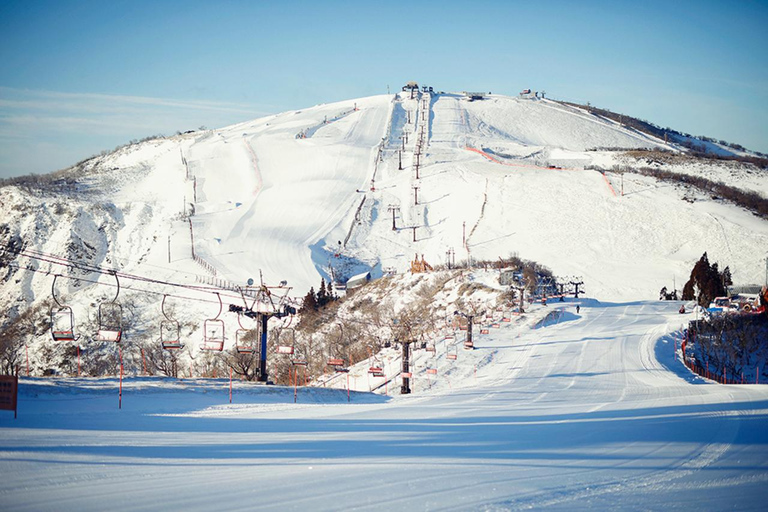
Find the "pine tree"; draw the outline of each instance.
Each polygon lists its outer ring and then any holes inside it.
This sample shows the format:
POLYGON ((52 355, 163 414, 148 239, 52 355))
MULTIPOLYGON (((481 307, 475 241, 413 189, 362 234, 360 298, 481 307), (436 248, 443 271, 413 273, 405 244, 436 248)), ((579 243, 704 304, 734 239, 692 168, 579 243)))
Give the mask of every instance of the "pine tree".
POLYGON ((317 303, 318 307, 323 307, 330 301, 327 291, 325 282, 323 278, 321 278, 321 283, 319 291, 317 293, 317 303))
POLYGON ((310 291, 306 294, 303 300, 302 306, 299 313, 307 313, 315 311, 318 309, 318 305, 316 295, 313 287, 311 287, 310 291))
POLYGON ((698 304, 704 307, 708 306, 715 297, 725 295, 726 291, 724 283, 730 280, 730 271, 728 267, 721 273, 717 263, 710 264, 708 258, 706 251, 694 266, 689 280, 685 285, 683 289, 683 300, 693 300, 698 290, 698 304))

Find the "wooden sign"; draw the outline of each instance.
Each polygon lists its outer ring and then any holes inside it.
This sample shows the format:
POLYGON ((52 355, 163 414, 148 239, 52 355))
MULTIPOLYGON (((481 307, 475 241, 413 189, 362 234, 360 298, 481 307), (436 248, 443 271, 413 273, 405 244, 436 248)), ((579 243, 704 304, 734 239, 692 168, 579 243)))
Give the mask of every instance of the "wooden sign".
POLYGON ((0 376, 0 409, 7 410, 14 410, 14 418, 17 418, 17 407, 18 385, 18 376, 0 376))

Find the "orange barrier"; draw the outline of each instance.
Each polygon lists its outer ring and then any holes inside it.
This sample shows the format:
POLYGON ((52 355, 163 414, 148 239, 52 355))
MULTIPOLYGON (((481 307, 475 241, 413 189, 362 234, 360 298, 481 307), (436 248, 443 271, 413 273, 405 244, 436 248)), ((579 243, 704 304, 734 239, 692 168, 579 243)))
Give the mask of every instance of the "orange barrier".
MULTIPOLYGON (((545 170, 579 171, 586 169, 566 168, 560 168, 544 167, 528 164, 520 164, 504 162, 479 149, 467 146, 465 149, 481 155, 490 161, 498 164, 507 166, 525 168, 545 170)), ((616 198, 617 194, 615 190, 604 173, 601 173, 613 196, 616 198)))
POLYGON ((604 173, 600 173, 602 174, 605 181, 613 195, 615 198, 617 195, 615 190, 612 186, 606 175, 604 173))
MULTIPOLYGON (((741 378, 737 375, 732 375, 733 378, 728 378, 727 372, 725 367, 723 367, 722 374, 718 374, 717 371, 711 371, 709 368, 709 363, 704 367, 699 366, 686 358, 686 353, 687 339, 683 338, 681 345, 684 364, 688 369, 702 377, 721 384, 746 384, 744 373, 741 374, 741 378)), ((756 373, 755 384, 759 384, 759 365, 756 368, 756 373)))
POLYGON ((476 153, 495 163, 507 166, 525 168, 545 170, 554 170, 575 171, 582 170, 584 169, 568 168, 554 168, 538 166, 531 164, 524 164, 516 163, 504 162, 481 150, 473 147, 467 146, 465 149, 476 153))

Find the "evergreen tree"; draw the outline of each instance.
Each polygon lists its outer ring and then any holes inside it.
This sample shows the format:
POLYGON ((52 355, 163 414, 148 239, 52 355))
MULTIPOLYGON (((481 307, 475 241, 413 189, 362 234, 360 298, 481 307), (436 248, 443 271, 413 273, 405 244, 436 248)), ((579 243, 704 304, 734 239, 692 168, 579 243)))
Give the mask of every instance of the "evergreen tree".
POLYGON ((311 287, 310 291, 306 294, 303 300, 302 306, 299 313, 306 313, 315 311, 318 309, 318 305, 316 295, 313 287, 311 287))
POLYGON ((704 307, 708 306, 712 301, 716 297, 725 295, 726 291, 724 283, 730 280, 730 271, 728 267, 721 273, 717 263, 710 264, 708 258, 706 251, 694 266, 689 280, 685 285, 683 289, 683 300, 692 300, 696 298, 696 294, 698 291, 698 304, 704 307))
POLYGON ((317 293, 317 303, 318 307, 322 307, 326 305, 330 300, 327 291, 325 282, 323 278, 321 278, 321 283, 319 291, 317 293))

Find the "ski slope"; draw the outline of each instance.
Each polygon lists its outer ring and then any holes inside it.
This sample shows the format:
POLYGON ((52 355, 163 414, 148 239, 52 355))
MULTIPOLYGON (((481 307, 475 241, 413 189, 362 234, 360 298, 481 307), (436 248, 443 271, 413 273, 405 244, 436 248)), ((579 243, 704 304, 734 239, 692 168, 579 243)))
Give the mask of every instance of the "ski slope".
MULTIPOLYGON (((768 223, 745 210, 703 195, 636 175, 604 175, 590 168, 596 164, 607 168, 625 161, 600 148, 674 148, 658 140, 582 110, 548 100, 529 100, 493 95, 473 103, 454 93, 435 94, 378 96, 312 107, 215 130, 179 141, 179 150, 186 162, 186 185, 157 186, 159 175, 178 180, 179 163, 168 163, 168 153, 147 157, 140 165, 150 169, 151 186, 127 187, 131 200, 142 201, 145 189, 169 190, 168 205, 191 204, 194 252, 216 270, 216 276, 238 285, 262 275, 272 285, 285 279, 300 297, 323 278, 341 280, 369 270, 375 279, 386 269, 405 271, 416 253, 434 264, 444 262, 446 252, 452 249, 458 259, 493 260, 515 253, 550 267, 556 275, 581 275, 594 295, 610 301, 656 297, 660 288, 676 278, 682 283, 703 252, 731 268, 736 283, 758 283, 763 275, 760 248, 768 245, 768 223)), ((177 224, 170 232, 172 251, 188 259, 192 246, 188 226, 177 224)), ((707 169, 708 176, 732 180, 732 184, 752 189, 760 178, 747 172, 735 173, 707 169)), ((168 267, 165 246, 159 243, 146 260, 157 267, 168 267)), ((174 271, 197 269, 175 258, 174 271)))
POLYGON ((584 300, 578 315, 572 302, 547 306, 561 311, 545 317, 543 308, 476 339, 475 351, 459 349, 456 361, 449 361, 441 350, 433 360, 417 359, 414 394, 390 398, 354 392, 349 403, 343 390, 299 388, 296 405, 292 389, 235 384, 233 405, 228 403, 227 381, 185 381, 131 380, 125 384, 122 410, 118 410, 115 380, 22 380, 18 421, 6 412, 0 415, 0 504, 4 510, 254 510, 517 510, 522 509, 763 510, 768 491, 768 385, 717 385, 690 374, 675 356, 680 325, 690 317, 677 314, 679 303, 649 302, 612 303, 584 300), (438 370, 428 381, 427 367, 438 370))

